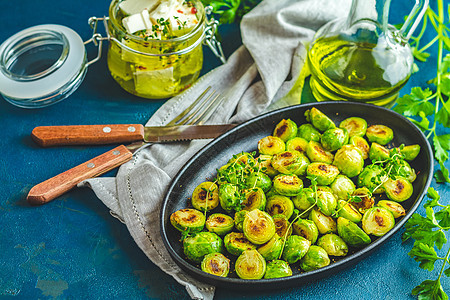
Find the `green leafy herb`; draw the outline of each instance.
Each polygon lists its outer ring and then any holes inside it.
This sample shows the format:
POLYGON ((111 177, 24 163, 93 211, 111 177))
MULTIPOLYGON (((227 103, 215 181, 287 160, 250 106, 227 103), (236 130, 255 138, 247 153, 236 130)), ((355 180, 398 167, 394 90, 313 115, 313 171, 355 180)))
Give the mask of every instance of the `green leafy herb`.
POLYGON ((440 203, 440 196, 433 188, 429 188, 427 195, 429 199, 424 205, 426 212, 426 218, 417 213, 413 214, 405 225, 405 231, 402 236, 402 240, 405 241, 411 238, 415 240, 414 244, 409 254, 415 261, 419 262, 419 267, 432 272, 439 261, 442 265, 435 280, 426 280, 412 290, 412 295, 418 295, 420 299, 448 299, 447 295, 443 289, 441 284, 441 280, 443 275, 450 277, 450 248, 443 257, 439 256, 439 252, 447 242, 446 234, 450 229, 450 205, 444 205, 440 203))
POLYGON ((202 4, 211 6, 213 9, 213 13, 219 15, 219 21, 221 24, 228 23, 232 23, 241 19, 243 15, 250 11, 253 8, 261 1, 259 0, 202 0, 202 4))
MULTIPOLYGON (((426 52, 431 46, 437 43, 438 47, 437 66, 437 76, 428 82, 434 85, 435 89, 434 92, 428 88, 424 89, 417 87, 412 88, 411 93, 403 96, 397 100, 397 105, 394 110, 404 115, 417 125, 420 129, 426 133, 427 138, 432 139, 435 157, 439 163, 440 169, 435 174, 435 179, 439 182, 450 182, 449 171, 444 164, 449 158, 450 142, 450 134, 440 135, 437 130, 438 124, 450 129, 450 54, 444 55, 444 50, 450 50, 450 29, 448 26, 448 20, 445 21, 444 0, 437 0, 437 14, 432 8, 428 7, 424 16, 422 28, 417 36, 412 38, 411 46, 413 50, 414 57, 418 60, 424 62, 430 57, 430 53, 426 52), (421 43, 428 24, 431 24, 436 32, 436 36, 425 45, 421 47, 421 43), (427 117, 434 117, 431 124, 427 117)), ((447 13, 447 19, 449 18, 450 10, 447 13)))

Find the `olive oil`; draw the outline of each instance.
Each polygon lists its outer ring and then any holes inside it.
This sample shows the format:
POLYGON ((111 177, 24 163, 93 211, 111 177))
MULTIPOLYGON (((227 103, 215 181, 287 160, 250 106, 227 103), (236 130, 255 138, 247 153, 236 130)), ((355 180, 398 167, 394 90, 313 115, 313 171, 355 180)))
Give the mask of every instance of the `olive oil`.
POLYGON ((309 67, 311 71, 310 83, 313 94, 318 101, 335 100, 341 100, 370 103, 382 106, 392 106, 398 96, 399 91, 407 81, 410 75, 412 66, 412 57, 407 51, 391 51, 390 45, 380 39, 377 44, 366 41, 356 41, 347 35, 338 35, 333 37, 322 37, 317 39, 312 46, 308 54, 309 67), (402 57, 397 56, 410 55, 411 59, 402 57))

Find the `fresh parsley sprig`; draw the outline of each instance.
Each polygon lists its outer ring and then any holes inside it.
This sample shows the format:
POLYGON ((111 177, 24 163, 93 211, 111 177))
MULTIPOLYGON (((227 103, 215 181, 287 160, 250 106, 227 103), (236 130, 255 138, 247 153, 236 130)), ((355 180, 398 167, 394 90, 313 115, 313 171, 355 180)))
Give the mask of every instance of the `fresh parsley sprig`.
POLYGON ((428 88, 424 89, 417 87, 412 88, 411 93, 403 96, 397 100, 397 105, 393 110, 406 116, 420 128, 433 143, 434 153, 435 157, 440 165, 440 169, 434 174, 438 183, 450 182, 449 170, 445 167, 444 163, 449 159, 450 141, 450 134, 439 134, 437 130, 438 123, 446 128, 450 128, 450 54, 443 55, 445 50, 450 51, 450 29, 449 25, 450 11, 447 12, 447 21, 445 17, 444 0, 437 0, 437 14, 432 8, 428 7, 424 16, 422 27, 419 34, 412 38, 411 45, 414 57, 418 60, 424 62, 430 57, 430 53, 426 52, 431 46, 437 43, 438 47, 437 66, 437 76, 429 81, 428 83, 436 86, 434 92, 428 88), (431 24, 436 32, 436 36, 424 46, 421 46, 422 39, 427 28, 427 24, 431 24), (427 117, 434 116, 432 124, 427 117))
POLYGON ((437 262, 441 262, 440 272, 435 280, 426 280, 412 290, 412 295, 418 295, 420 299, 449 299, 441 284, 441 280, 443 276, 450 277, 450 248, 444 256, 440 256, 436 250, 442 250, 443 246, 447 243, 447 237, 450 227, 450 205, 445 205, 440 203, 440 196, 433 188, 429 188, 427 195, 429 199, 424 205, 426 212, 426 218, 417 213, 413 214, 405 225, 405 231, 402 236, 402 240, 405 241, 411 238, 415 240, 414 244, 409 254, 413 259, 419 262, 419 267, 429 271, 433 271, 437 262))
POLYGON ((219 15, 219 22, 222 24, 228 23, 232 23, 241 19, 243 15, 248 12, 258 4, 262 0, 202 0, 202 2, 205 6, 208 5, 213 7, 213 13, 219 15))

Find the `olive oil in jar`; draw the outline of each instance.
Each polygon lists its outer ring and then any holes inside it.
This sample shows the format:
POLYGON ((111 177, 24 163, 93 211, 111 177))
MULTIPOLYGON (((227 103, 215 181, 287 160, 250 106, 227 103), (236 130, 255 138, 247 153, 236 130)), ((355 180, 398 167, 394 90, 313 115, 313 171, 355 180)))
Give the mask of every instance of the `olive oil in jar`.
POLYGON ((347 35, 339 35, 331 37, 319 37, 311 47, 308 56, 309 67, 311 71, 310 87, 317 101, 338 100, 371 103, 377 105, 391 107, 394 103, 400 90, 408 80, 412 67, 412 56, 408 47, 397 48, 393 52, 387 39, 378 39, 378 43, 373 43, 366 41, 356 41, 347 35), (405 55, 410 57, 405 60, 405 55))

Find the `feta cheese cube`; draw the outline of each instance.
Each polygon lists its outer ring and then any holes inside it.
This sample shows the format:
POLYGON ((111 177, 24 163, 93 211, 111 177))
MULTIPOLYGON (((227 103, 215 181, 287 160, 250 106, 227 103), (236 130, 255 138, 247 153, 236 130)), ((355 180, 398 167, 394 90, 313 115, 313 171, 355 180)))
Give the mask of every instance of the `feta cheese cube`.
POLYGON ((120 2, 119 6, 122 11, 127 15, 133 15, 139 13, 144 10, 146 10, 150 12, 152 11, 160 4, 161 0, 126 0, 121 2, 120 2))
POLYGON ((127 31, 128 33, 132 34, 138 31, 143 30, 151 29, 152 28, 152 24, 150 20, 149 12, 146 10, 144 10, 139 13, 131 15, 132 16, 127 17, 122 20, 123 25, 127 31))

